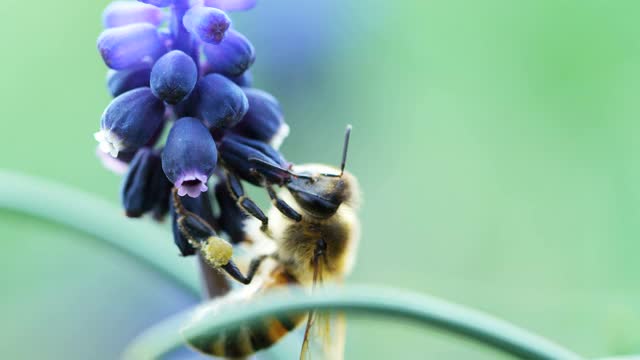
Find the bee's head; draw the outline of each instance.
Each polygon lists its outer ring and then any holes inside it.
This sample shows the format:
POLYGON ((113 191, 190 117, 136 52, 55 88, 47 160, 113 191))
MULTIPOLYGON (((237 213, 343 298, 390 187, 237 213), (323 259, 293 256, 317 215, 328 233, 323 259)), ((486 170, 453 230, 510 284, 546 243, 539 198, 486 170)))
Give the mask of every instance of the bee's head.
POLYGON ((328 218, 335 214, 341 204, 345 203, 355 204, 358 191, 357 183, 355 177, 347 172, 342 172, 338 169, 329 166, 318 164, 306 164, 293 166, 292 171, 302 176, 294 178, 287 184, 287 188, 292 195, 298 205, 306 212, 315 217, 322 218, 328 218))
POLYGON ((345 170, 346 160, 351 130, 350 124, 346 131, 341 168, 337 168, 320 164, 291 165, 286 169, 270 161, 255 157, 248 158, 252 165, 252 170, 264 176, 268 174, 270 178, 278 180, 277 184, 286 186, 299 207, 313 217, 322 218, 328 218, 335 214, 341 204, 346 203, 353 207, 358 207, 359 189, 356 178, 345 170))
POLYGON ((344 170, 346 163, 351 126, 347 128, 343 150, 342 163, 340 169, 329 166, 320 164, 312 164, 294 165, 291 170, 294 175, 287 184, 287 188, 292 195, 298 205, 306 212, 315 217, 322 218, 328 218, 335 214, 341 204, 348 203, 352 206, 357 206, 359 190, 357 182, 354 176, 344 170))

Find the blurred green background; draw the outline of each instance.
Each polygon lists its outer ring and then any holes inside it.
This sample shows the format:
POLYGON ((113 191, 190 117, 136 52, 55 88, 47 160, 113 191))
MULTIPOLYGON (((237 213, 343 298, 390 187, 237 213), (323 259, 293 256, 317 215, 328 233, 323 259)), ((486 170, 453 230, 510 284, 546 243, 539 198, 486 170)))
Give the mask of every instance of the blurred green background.
MULTIPOLYGON (((354 131, 348 168, 359 177, 364 192, 363 233, 358 264, 350 281, 396 286, 425 292, 495 314, 590 357, 640 351, 640 240, 640 121, 640 2, 634 0, 440 1, 261 0, 254 11, 233 15, 237 27, 253 41, 259 55, 254 68, 256 86, 270 91, 280 99, 293 132, 282 149, 290 161, 338 163, 344 124, 353 123, 354 131)), ((146 267, 74 230, 0 209, 1 326, 0 358, 113 359, 135 333, 195 301, 146 267)), ((102 168, 95 156, 92 133, 98 129, 100 115, 110 100, 104 87, 105 69, 94 46, 106 0, 37 2, 3 0, 2 49, 0 60, 0 167, 60 182, 118 204, 119 178, 102 168)), ((496 359, 499 355, 480 347, 413 327, 354 318, 349 330, 347 359, 390 359, 406 354, 418 358, 451 359, 496 359)))

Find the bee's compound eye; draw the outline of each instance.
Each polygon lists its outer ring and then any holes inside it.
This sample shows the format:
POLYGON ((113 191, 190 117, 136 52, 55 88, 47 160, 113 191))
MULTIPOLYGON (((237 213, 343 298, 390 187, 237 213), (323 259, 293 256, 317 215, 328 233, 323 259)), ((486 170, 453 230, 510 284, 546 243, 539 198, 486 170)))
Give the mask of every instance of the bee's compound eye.
POLYGON ((337 210, 340 205, 328 200, 321 197, 317 194, 307 192, 303 191, 293 191, 292 193, 295 199, 298 203, 303 208, 307 211, 315 216, 323 218, 327 218, 333 215, 337 210))

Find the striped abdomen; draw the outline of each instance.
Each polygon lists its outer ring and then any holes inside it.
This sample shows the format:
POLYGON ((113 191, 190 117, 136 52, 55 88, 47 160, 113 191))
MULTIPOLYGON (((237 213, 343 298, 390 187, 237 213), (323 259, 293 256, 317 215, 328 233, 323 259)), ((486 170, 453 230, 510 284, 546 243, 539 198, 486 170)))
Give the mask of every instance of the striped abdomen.
MULTIPOLYGON (((304 320, 306 315, 291 315, 265 318, 253 323, 244 325, 238 329, 230 330, 212 337, 207 338, 205 341, 191 344, 205 353, 220 357, 233 358, 242 358, 269 347, 276 343, 287 334, 294 329, 304 320)), ((271 273, 271 279, 254 295, 258 297, 260 292, 267 291, 274 287, 284 287, 297 284, 296 280, 285 272, 281 267, 279 267, 271 273)))

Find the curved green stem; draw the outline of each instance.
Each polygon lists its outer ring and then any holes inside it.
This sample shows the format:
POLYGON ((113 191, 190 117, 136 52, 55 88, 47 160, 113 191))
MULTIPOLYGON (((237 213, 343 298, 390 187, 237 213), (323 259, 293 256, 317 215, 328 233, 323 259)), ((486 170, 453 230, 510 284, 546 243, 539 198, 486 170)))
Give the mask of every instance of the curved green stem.
MULTIPOLYGON (((272 293, 248 304, 238 304, 233 311, 221 313, 214 317, 205 317, 187 326, 184 334, 187 339, 214 333, 250 320, 270 315, 307 311, 311 309, 344 311, 402 318, 445 330, 475 340, 519 357, 529 359, 581 359, 577 355, 544 339, 484 314, 442 301, 431 297, 394 290, 363 287, 354 287, 345 289, 328 289, 313 296, 272 293)), ((109 203, 93 196, 61 185, 0 170, 0 208, 16 211, 66 225, 100 239, 169 276, 179 285, 195 295, 199 294, 198 276, 193 262, 179 262, 167 233, 158 227, 146 222, 130 222, 120 215, 121 211, 109 203)), ((193 313, 189 311, 172 318, 150 329, 132 343, 127 352, 135 358, 154 358, 184 344, 184 339, 176 329, 193 313)))
POLYGON ((179 285, 195 295, 199 295, 200 291, 197 272, 193 261, 180 261, 172 242, 165 230, 149 222, 129 220, 125 218, 121 210, 109 203, 92 195, 58 184, 23 175, 0 170, 0 208, 23 213, 68 226, 102 240, 127 254, 167 275, 179 285))
POLYGON ((185 313, 151 329, 132 343, 127 350, 128 358, 158 358, 174 348, 192 340, 206 338, 231 328, 269 316, 305 312, 312 309, 346 311, 344 312, 392 317, 416 322, 423 325, 437 328, 484 344, 523 359, 556 360, 566 360, 581 359, 578 355, 547 340, 485 314, 456 305, 428 296, 395 289, 373 287, 353 286, 344 289, 328 287, 311 296, 301 293, 292 297, 290 290, 283 293, 277 291, 260 297, 250 302, 235 305, 227 311, 217 311, 215 316, 206 316, 207 307, 216 306, 215 302, 209 302, 204 309, 200 306, 190 312, 185 313), (192 316, 196 311, 199 315, 191 320, 182 330, 182 335, 175 330, 179 319, 184 321, 192 316))

